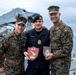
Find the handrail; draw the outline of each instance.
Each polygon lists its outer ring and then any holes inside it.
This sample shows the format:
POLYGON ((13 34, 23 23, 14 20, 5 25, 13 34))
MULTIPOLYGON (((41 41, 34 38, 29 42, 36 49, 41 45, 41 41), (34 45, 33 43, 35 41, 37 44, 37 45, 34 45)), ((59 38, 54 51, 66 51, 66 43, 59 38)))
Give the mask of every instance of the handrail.
POLYGON ((72 69, 69 70, 72 71, 76 70, 76 68, 72 69))
POLYGON ((72 72, 73 75, 76 75, 76 68, 73 69, 70 69, 70 72, 72 72), (72 71, 73 71, 73 72, 72 71))

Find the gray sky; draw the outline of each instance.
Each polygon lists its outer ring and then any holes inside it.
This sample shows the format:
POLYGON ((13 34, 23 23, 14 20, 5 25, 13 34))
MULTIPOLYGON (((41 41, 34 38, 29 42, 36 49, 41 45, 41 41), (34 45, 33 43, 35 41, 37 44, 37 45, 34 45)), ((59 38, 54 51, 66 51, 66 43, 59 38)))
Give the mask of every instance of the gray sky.
POLYGON ((61 18, 62 21, 67 24, 73 29, 74 35, 75 37, 76 35, 76 24, 75 26, 76 22, 76 18, 75 20, 76 16, 75 14, 76 12, 76 0, 0 0, 0 16, 12 10, 12 9, 19 8, 17 7, 22 8, 30 12, 34 12, 39 13, 43 16, 44 20, 44 25, 48 27, 49 29, 52 25, 52 22, 50 21, 47 8, 52 5, 56 5, 60 6, 61 18))

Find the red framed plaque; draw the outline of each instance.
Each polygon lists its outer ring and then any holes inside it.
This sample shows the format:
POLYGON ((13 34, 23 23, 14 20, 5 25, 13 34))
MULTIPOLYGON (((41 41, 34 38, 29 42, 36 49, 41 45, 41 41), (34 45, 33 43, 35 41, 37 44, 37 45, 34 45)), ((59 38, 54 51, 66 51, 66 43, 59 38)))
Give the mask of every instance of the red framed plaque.
POLYGON ((29 47, 28 50, 28 54, 29 54, 28 58, 31 60, 35 60, 37 57, 39 53, 39 48, 33 47, 29 47))

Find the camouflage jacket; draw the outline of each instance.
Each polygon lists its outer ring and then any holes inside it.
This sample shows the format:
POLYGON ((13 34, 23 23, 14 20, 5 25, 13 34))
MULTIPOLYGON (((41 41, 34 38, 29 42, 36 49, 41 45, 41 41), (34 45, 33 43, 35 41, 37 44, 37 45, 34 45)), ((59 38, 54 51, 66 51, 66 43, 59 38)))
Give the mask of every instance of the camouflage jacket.
MULTIPOLYGON (((24 43, 24 34, 20 35, 16 35, 14 31, 13 32, 9 34, 4 37, 3 38, 0 42, 0 67, 1 67, 3 63, 2 60, 2 55, 5 54, 5 65, 4 65, 6 68, 6 64, 10 66, 15 66, 16 67, 19 66, 22 60, 22 50, 21 52, 22 48, 22 47, 24 43)), ((19 68, 20 67, 18 67, 18 68, 19 68)))
POLYGON ((71 57, 72 46, 73 47, 73 33, 71 28, 62 22, 59 25, 56 26, 52 26, 50 30, 50 39, 51 41, 50 41, 50 45, 52 49, 52 51, 54 55, 54 58, 55 60, 59 58, 61 59, 61 58, 67 58, 66 60, 71 57), (55 58, 56 58, 56 59, 55 58))

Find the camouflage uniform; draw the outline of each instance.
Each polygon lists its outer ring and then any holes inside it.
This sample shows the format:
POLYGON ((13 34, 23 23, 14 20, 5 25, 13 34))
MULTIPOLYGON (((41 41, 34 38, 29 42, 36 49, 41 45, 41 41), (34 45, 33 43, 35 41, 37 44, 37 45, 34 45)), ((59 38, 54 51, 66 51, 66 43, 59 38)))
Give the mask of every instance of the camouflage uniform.
POLYGON ((52 26, 50 30, 50 38, 51 42, 50 40, 50 45, 52 49, 52 53, 54 54, 53 60, 52 58, 51 69, 52 75, 69 75, 69 71, 71 62, 71 53, 73 45, 73 33, 71 28, 62 22, 60 24, 56 26, 52 26))
POLYGON ((21 50, 22 47, 24 42, 24 37, 23 39, 24 35, 23 34, 21 35, 16 35, 14 31, 8 35, 4 37, 0 43, 0 67, 3 66, 2 63, 3 65, 2 59, 2 55, 5 54, 5 58, 6 57, 4 61, 4 65, 6 71, 6 75, 24 75, 23 72, 24 68, 23 70, 23 59, 22 55, 21 50))

